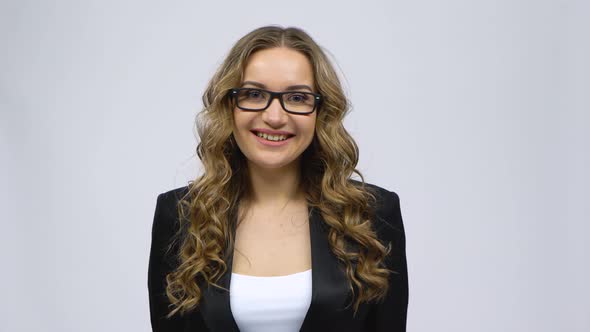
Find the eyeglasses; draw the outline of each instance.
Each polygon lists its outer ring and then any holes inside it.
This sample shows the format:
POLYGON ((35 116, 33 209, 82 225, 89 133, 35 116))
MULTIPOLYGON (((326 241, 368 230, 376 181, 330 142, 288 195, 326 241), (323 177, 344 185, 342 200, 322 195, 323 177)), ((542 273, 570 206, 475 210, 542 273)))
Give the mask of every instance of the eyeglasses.
POLYGON ((286 112, 294 114, 309 114, 314 112, 322 99, 321 95, 313 93, 296 91, 276 92, 255 88, 234 88, 229 91, 230 96, 234 99, 238 108, 247 111, 263 111, 269 107, 273 99, 278 98, 282 107, 286 112))

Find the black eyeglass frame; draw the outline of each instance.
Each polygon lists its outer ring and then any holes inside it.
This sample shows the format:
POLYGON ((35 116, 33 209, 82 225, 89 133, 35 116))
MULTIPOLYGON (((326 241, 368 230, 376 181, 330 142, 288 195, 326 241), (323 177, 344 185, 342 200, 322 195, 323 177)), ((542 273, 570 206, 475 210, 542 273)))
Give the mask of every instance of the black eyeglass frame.
POLYGON ((314 93, 305 91, 295 91, 275 92, 263 89, 257 88, 233 88, 229 90, 229 94, 233 99, 237 107, 242 110, 247 111, 252 111, 257 112, 266 110, 270 105, 275 98, 278 98, 283 110, 289 113, 299 115, 305 115, 310 114, 317 110, 319 111, 318 107, 322 100, 322 95, 314 93), (245 90, 255 90, 264 92, 270 95, 267 105, 263 108, 259 109, 252 109, 240 107, 237 99, 239 92, 245 90), (314 105, 311 111, 307 112, 296 112, 287 110, 284 104, 283 98, 282 96, 286 94, 292 94, 294 93, 301 93, 311 95, 314 97, 314 105))

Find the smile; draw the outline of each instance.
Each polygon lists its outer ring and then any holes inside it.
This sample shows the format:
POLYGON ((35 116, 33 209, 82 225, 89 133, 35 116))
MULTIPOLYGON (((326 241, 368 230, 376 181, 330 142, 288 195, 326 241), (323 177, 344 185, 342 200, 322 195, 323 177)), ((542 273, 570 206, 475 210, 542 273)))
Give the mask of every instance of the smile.
POLYGON ((259 133, 261 132, 255 134, 259 137, 261 137, 270 141, 282 141, 286 139, 287 139, 287 135, 269 135, 265 133, 259 133))
POLYGON ((289 142, 293 135, 270 135, 265 133, 257 132, 252 131, 252 134, 255 135, 256 139, 261 143, 268 146, 280 146, 285 144, 289 142))

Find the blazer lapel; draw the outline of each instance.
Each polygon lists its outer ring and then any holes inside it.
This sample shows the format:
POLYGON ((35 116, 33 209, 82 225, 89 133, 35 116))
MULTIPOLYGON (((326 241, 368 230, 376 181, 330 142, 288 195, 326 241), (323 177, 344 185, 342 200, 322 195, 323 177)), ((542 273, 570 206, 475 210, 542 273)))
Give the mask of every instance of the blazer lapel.
MULTIPOLYGON (((348 287, 345 274, 337 259, 330 249, 328 238, 328 231, 320 212, 310 206, 309 211, 309 220, 312 263, 312 301, 302 324, 301 331, 311 331, 316 322, 323 320, 326 313, 343 309, 348 298, 348 287)), ((201 315, 211 331, 238 332, 238 327, 231 312, 229 292, 214 286, 204 287, 203 297, 199 306, 201 315)), ((227 271, 219 280, 218 284, 229 290, 233 263, 233 247, 227 255, 227 271)), ((188 325, 185 330, 191 330, 188 325)), ((200 314, 196 312, 192 314, 200 314)))
MULTIPOLYGON (((200 304, 200 311, 206 324, 210 331, 218 331, 239 332, 239 329, 231 312, 230 303, 229 292, 214 286, 205 286, 204 289, 203 297, 200 304)), ((233 245, 226 256, 229 258, 226 260, 227 270, 221 277, 217 283, 228 290, 230 289, 231 276, 233 264, 233 245)), ((185 328, 185 331, 196 331, 193 329, 189 328, 185 328)))
POLYGON ((303 322, 300 331, 314 331, 320 321, 327 319, 327 314, 344 308, 348 296, 348 288, 346 276, 337 258, 332 252, 329 245, 328 236, 328 229, 320 212, 314 208, 310 208, 310 225, 312 256, 312 299, 311 304, 303 322))

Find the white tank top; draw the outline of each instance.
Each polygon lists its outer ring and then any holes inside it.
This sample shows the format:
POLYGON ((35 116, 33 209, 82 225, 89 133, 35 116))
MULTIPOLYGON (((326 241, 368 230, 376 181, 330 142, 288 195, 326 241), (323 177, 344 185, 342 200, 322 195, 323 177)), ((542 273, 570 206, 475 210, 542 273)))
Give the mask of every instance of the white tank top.
POLYGON ((284 276, 263 277, 243 275, 232 273, 230 288, 230 305, 232 314, 241 332, 294 332, 299 331, 311 302, 312 280, 312 274, 310 270, 284 276))

